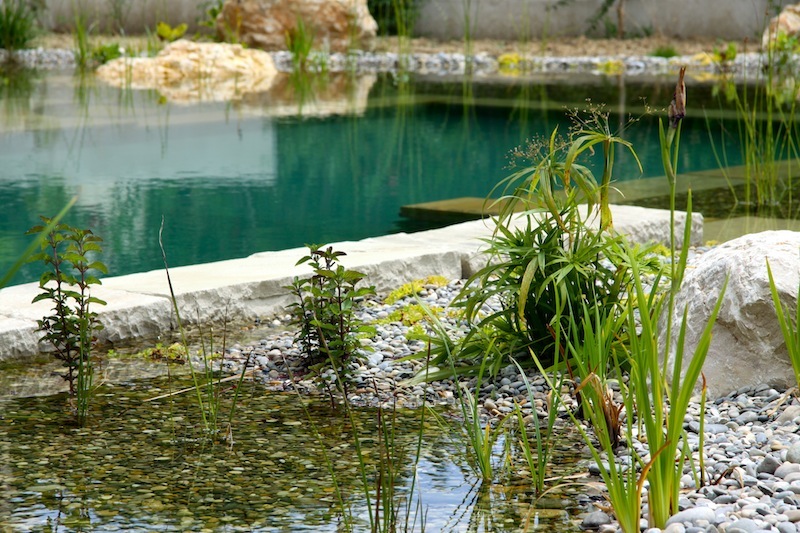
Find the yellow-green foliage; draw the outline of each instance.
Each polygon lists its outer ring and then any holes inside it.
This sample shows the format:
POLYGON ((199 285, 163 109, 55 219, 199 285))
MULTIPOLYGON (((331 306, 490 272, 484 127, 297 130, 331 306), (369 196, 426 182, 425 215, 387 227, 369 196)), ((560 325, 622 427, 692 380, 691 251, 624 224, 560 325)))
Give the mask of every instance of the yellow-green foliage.
POLYGON ((423 328, 421 324, 415 324, 410 326, 405 335, 407 339, 413 340, 414 339, 424 339, 427 334, 426 330, 423 328))
POLYGON ((600 64, 598 68, 601 73, 608 75, 616 75, 624 73, 624 63, 620 60, 614 60, 610 60, 600 64))
MULTIPOLYGON (((397 322, 407 326, 413 326, 427 319, 427 315, 425 309, 420 304, 410 304, 390 313, 387 317, 377 320, 376 323, 383 324, 397 322)), ((443 311, 442 307, 432 306, 427 309, 435 315, 440 315, 443 311)))
POLYGON ((660 244, 655 245, 652 250, 654 254, 662 256, 670 256, 671 253, 669 248, 667 247, 663 244, 659 243, 660 244))
POLYGON ((187 24, 183 23, 173 28, 168 24, 164 22, 159 22, 156 29, 156 32, 159 38, 168 42, 172 42, 180 38, 184 35, 188 28, 187 24))
POLYGON ((504 74, 518 74, 522 67, 522 57, 516 53, 506 53, 498 56, 498 67, 500 72, 504 74))
POLYGON ((187 354, 184 345, 180 343, 174 343, 168 346, 165 346, 161 343, 157 343, 154 347, 143 350, 135 354, 134 357, 139 357, 157 360, 163 360, 170 363, 177 363, 181 364, 185 363, 187 354))
POLYGON ((389 294, 385 299, 385 303, 390 305, 395 303, 401 299, 418 293, 427 285, 433 285, 439 287, 447 286, 448 280, 442 276, 428 276, 428 277, 410 282, 405 284, 391 292, 389 294))
POLYGON ((712 57, 716 63, 720 64, 725 63, 733 62, 737 55, 737 47, 735 43, 731 42, 725 47, 719 46, 715 46, 713 50, 712 57))

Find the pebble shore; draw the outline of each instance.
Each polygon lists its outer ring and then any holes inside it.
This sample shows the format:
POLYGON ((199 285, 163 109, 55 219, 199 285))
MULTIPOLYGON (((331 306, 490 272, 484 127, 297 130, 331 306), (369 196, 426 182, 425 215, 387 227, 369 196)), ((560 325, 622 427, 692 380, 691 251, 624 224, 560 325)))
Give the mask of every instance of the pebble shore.
MULTIPOLYGON (((765 385, 741 390, 708 403, 705 416, 705 485, 698 487, 688 465, 683 473, 680 512, 671 518, 665 529, 649 528, 643 519, 642 530, 648 533, 709 533, 800 532, 800 404, 791 391, 779 391, 765 385)), ((406 340, 407 326, 393 322, 377 324, 377 335, 367 343, 373 350, 358 370, 357 386, 349 399, 353 404, 363 406, 391 405, 395 400, 398 406, 415 407, 423 404, 455 406, 457 402, 456 383, 445 381, 409 385, 405 383, 424 368, 424 360, 397 361, 408 355, 426 351, 423 342, 406 340)), ((508 366, 493 380, 484 380, 479 397, 487 423, 493 423, 513 410, 514 401, 520 404, 525 415, 545 416, 547 389, 543 378, 532 371, 527 376, 533 388, 534 405, 530 405, 524 381, 515 366, 508 366)), ((249 357, 257 369, 256 375, 269 387, 285 390, 295 386, 288 378, 285 362, 294 360, 299 354, 290 331, 286 330, 245 346, 237 345, 228 354, 227 370, 235 371, 239 362, 249 357)), ((586 495, 582 528, 609 533, 619 532, 614 516, 596 508, 597 496, 586 495)), ((458 279, 444 287, 426 286, 418 296, 425 304, 445 309, 464 284, 458 279)), ((365 308, 362 320, 369 322, 379 321, 397 309, 415 302, 411 297, 389 305, 373 302, 365 308)), ((691 403, 685 421, 689 444, 697 455, 700 442, 700 404, 691 403)), ((441 320, 456 332, 462 326, 444 310, 441 320)), ((308 393, 322 394, 311 381, 301 381, 296 385, 308 393)), ((591 475, 599 472, 595 463, 587 459, 585 465, 591 475)), ((622 450, 616 460, 622 464, 629 463, 631 458, 622 450)), ((273 324, 277 327, 285 326, 288 317, 275 317, 273 324)), ((475 380, 467 380, 461 384, 474 390, 475 380)), ((636 452, 647 455, 646 447, 642 445, 636 452)), ((562 415, 562 424, 569 424, 562 415)))
MULTIPOLYGON (((531 56, 521 57, 518 61, 501 65, 500 58, 486 53, 480 53, 470 56, 459 53, 377 53, 356 50, 346 53, 318 54, 311 63, 324 66, 329 72, 353 71, 360 74, 403 71, 436 76, 461 75, 470 72, 477 77, 501 74, 509 75, 547 73, 602 74, 623 74, 627 76, 668 74, 673 73, 681 66, 686 65, 693 74, 703 73, 714 74, 724 71, 736 76, 753 78, 761 73, 766 62, 766 57, 758 53, 741 53, 723 66, 714 62, 708 54, 665 58, 645 55, 631 56, 579 56, 563 57, 531 56)), ((48 69, 67 69, 76 67, 75 53, 71 50, 38 48, 13 52, 13 57, 18 64, 27 68, 48 69)), ((292 72, 292 59, 290 51, 271 52, 278 71, 292 72)), ((8 52, 0 49, 0 62, 6 61, 9 56, 8 52)))

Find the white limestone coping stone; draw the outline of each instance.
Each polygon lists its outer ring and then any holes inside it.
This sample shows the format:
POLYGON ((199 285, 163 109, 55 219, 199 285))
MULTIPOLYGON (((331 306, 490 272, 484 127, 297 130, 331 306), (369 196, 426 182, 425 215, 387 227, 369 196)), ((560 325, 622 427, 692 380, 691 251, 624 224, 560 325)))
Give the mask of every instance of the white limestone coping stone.
MULTIPOLYGON (((306 248, 295 249, 257 253, 245 258, 171 268, 170 275, 182 321, 186 324, 251 321, 279 313, 293 298, 285 288, 294 277, 310 273, 309 266, 296 266, 297 260, 308 253, 306 248)), ((485 264, 486 259, 480 251, 494 228, 489 220, 477 220, 437 229, 408 234, 401 233, 350 242, 332 243, 333 248, 348 254, 340 261, 348 268, 366 273, 368 283, 375 286, 378 293, 386 293, 406 282, 434 275, 455 279, 469 276, 485 264)), ((97 335, 101 342, 123 343, 143 338, 152 338, 177 326, 164 269, 102 279, 103 283, 92 294, 108 302, 108 306, 94 306, 104 327, 97 335)), ((39 346, 36 320, 51 312, 47 301, 30 304, 39 291, 37 282, 0 289, 0 361, 36 355, 44 346, 39 346)), ((627 206, 612 206, 615 229, 637 242, 653 240, 668 244, 669 211, 627 206)), ((693 215, 692 245, 702 244, 702 215, 693 215)), ((676 213, 678 235, 681 235, 685 213, 676 213)))

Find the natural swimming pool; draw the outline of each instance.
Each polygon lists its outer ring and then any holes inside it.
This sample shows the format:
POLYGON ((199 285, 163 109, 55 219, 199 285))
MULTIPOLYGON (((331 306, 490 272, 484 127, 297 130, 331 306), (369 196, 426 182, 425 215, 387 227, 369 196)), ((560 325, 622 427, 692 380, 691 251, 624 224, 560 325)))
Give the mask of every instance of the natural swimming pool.
MULTIPOLYGON (((73 226, 90 228, 105 240, 104 259, 112 276, 163 267, 157 237, 164 216, 164 240, 171 266, 242 257, 256 252, 360 238, 425 227, 425 223, 403 219, 398 213, 402 205, 467 196, 485 197, 496 183, 510 173, 508 153, 534 135, 547 136, 556 126, 564 133, 570 125, 564 108, 586 105, 586 98, 623 113, 610 117, 614 128, 643 113, 643 100, 655 106, 669 103, 673 79, 620 85, 611 78, 580 84, 549 80, 536 83, 465 84, 458 80, 418 79, 412 83, 386 76, 356 81, 330 81, 345 88, 339 97, 311 96, 300 106, 289 88, 285 98, 251 96, 239 102, 182 105, 165 102, 155 91, 118 90, 68 73, 41 73, 2 88, 2 124, 0 159, 0 271, 7 269, 20 254, 29 240, 22 234, 43 215, 52 216, 75 194, 79 199, 66 221, 73 226)), ((646 116, 626 126, 623 136, 634 144, 645 170, 641 174, 628 154, 618 149, 614 176, 620 180, 662 175, 655 116, 646 116)), ((684 124, 681 171, 717 168, 704 120, 695 116, 684 124)), ((29 265, 16 276, 15 283, 37 280, 37 266, 29 265)), ((694 99, 710 100, 707 88, 692 89, 694 99)), ((737 154, 728 150, 729 164, 737 164, 737 154)))
MULTIPOLYGON (((339 519, 330 495, 331 485, 325 477, 325 469, 319 460, 319 450, 329 448, 344 460, 336 467, 352 469, 353 456, 346 443, 348 421, 323 409, 318 401, 307 418, 334 434, 330 444, 308 432, 303 414, 296 410, 301 401, 291 395, 272 395, 254 387, 247 392, 257 400, 241 409, 235 437, 242 443, 230 453, 223 445, 209 451, 198 437, 197 427, 184 418, 192 402, 167 401, 149 408, 145 401, 157 393, 189 384, 152 380, 105 386, 98 396, 98 424, 87 431, 68 429, 57 419, 64 397, 14 400, 3 404, 3 454, 10 458, 0 470, 5 491, 12 499, 0 515, 9 524, 44 528, 53 524, 76 530, 87 527, 178 530, 196 526, 219 530, 267 530, 298 529, 298 522, 311 529, 337 529, 339 519), (42 446, 32 446, 25 441, 42 442, 42 446), (290 428, 301 428, 307 431, 295 433, 290 428)), ((433 432, 428 437, 420 482, 426 500, 433 509, 430 529, 515 530, 530 507, 530 486, 517 493, 513 477, 504 486, 478 492, 463 474, 465 464, 450 444, 433 432)), ((430 102, 419 105, 445 105, 464 114, 467 130, 478 125, 474 106, 430 102)), ((363 517, 365 510, 351 480, 341 482, 357 515, 363 517)), ((565 523, 563 507, 554 509, 558 524, 544 524, 544 528, 574 529, 575 524, 565 523)), ((367 429, 366 445, 376 432, 367 423, 372 413, 358 413, 367 429)), ((401 420, 400 425, 413 428, 414 420, 401 420)), ((400 478, 401 490, 411 491, 400 478)), ((99 133, 115 134, 110 128, 99 133)))

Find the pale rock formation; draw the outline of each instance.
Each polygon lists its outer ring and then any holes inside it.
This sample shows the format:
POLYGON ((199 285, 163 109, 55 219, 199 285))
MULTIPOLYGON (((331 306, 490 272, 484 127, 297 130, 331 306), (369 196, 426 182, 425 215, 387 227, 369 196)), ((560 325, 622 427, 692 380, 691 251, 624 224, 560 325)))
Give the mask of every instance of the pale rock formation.
POLYGON ((267 50, 286 50, 286 34, 296 28, 298 20, 302 20, 314 35, 314 48, 319 50, 336 51, 345 51, 354 46, 368 47, 376 35, 378 27, 376 22, 369 12, 366 0, 226 0, 222 10, 216 21, 218 36, 225 41, 233 39, 252 47, 267 50))
POLYGON ((714 329, 710 348, 703 369, 707 382, 710 397, 719 397, 743 387, 765 383, 776 388, 785 388, 794 385, 794 375, 772 301, 766 266, 767 259, 771 267, 782 302, 794 312, 798 290, 800 267, 800 233, 788 231, 770 231, 744 236, 725 243, 697 257, 687 269, 683 284, 677 296, 672 328, 673 335, 672 350, 673 355, 684 308, 688 309, 688 323, 684 353, 684 371, 692 356, 727 277, 728 285, 714 329))
POLYGON ((116 87, 138 89, 156 89, 169 101, 179 103, 189 103, 201 101, 228 101, 242 98, 244 94, 269 90, 277 73, 271 56, 263 51, 244 48, 240 45, 220 43, 201 43, 184 40, 179 40, 167 46, 153 58, 119 58, 99 67, 96 74, 99 78, 116 87))
POLYGON ((762 38, 762 48, 765 50, 769 48, 770 43, 774 41, 781 32, 790 37, 800 35, 800 4, 796 4, 786 6, 779 15, 770 20, 769 26, 765 29, 762 38))

